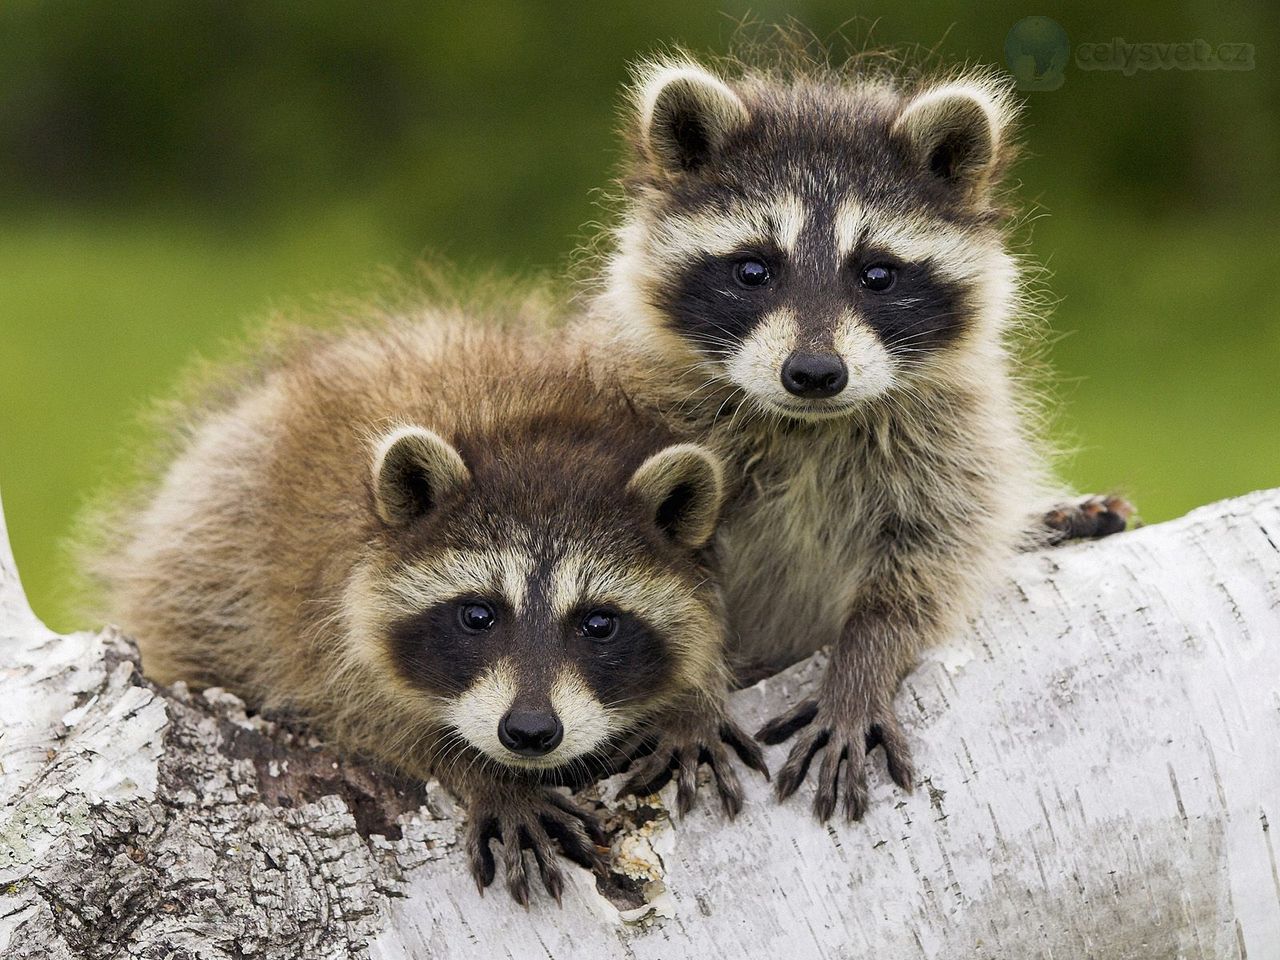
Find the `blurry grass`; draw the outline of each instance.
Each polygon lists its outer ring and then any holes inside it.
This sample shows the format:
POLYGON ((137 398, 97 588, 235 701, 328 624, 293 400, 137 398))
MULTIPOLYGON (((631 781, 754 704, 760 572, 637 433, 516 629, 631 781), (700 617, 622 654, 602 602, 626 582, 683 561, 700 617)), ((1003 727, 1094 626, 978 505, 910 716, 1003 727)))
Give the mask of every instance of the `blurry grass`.
POLYGON ((1124 489, 1134 497, 1148 523, 1178 516, 1198 505, 1280 483, 1280 258, 1264 224, 1238 221, 1139 223, 1073 203, 1074 219, 1050 218, 1037 224, 1035 250, 1050 261, 1053 293, 1061 298, 1051 325, 1060 338, 1051 351, 1064 407, 1060 418, 1064 443, 1075 443, 1077 454, 1064 463, 1066 477, 1080 490, 1124 489))
MULTIPOLYGON (((357 286, 380 264, 406 265, 416 252, 402 249, 359 210, 338 211, 270 233, 215 234, 170 223, 70 222, 0 227, 0 490, 21 575, 37 612, 54 627, 70 628, 59 545, 80 505, 106 477, 145 400, 165 392, 193 352, 209 353, 273 303, 357 286)), ((1280 483, 1280 389, 1280 287, 1269 227, 1226 222, 1125 227, 1123 218, 1088 214, 1088 200, 1073 204, 1076 218, 1046 218, 1036 226, 1034 251, 1053 268, 1052 292, 1063 299, 1054 314, 1052 359, 1060 375, 1058 420, 1064 441, 1079 451, 1064 464, 1069 481, 1082 490, 1124 489, 1136 498, 1147 521, 1166 519, 1218 498, 1280 483)))
POLYGON ((0 228, 0 485, 9 532, 22 579, 36 611, 53 627, 69 628, 62 545, 77 510, 120 460, 118 449, 135 435, 138 416, 148 399, 165 393, 195 352, 217 354, 219 342, 236 335, 247 320, 277 303, 354 285, 379 264, 392 262, 399 254, 355 210, 253 237, 203 232, 174 223, 71 222, 0 228))

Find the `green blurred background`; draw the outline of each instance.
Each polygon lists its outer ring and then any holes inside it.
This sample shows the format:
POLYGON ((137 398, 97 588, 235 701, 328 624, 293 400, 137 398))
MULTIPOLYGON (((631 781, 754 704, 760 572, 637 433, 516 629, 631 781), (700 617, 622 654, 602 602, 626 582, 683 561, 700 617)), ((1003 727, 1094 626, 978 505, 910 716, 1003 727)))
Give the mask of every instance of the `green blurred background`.
POLYGON ((1280 88, 1276 66, 1280 19, 1271 3, 1168 2, 1041 4, 1002 2, 904 11, 902 4, 827 2, 704 5, 677 0, 629 4, 257 2, 205 0, 7 0, 0 8, 0 486, 20 571, 38 613, 58 628, 71 626, 59 543, 84 499, 106 480, 147 399, 164 393, 193 353, 214 354, 256 314, 319 294, 363 289, 381 265, 408 270, 420 254, 443 255, 464 270, 562 271, 617 160, 616 111, 627 62, 668 42, 723 53, 745 17, 772 23, 794 18, 822 38, 841 30, 856 43, 935 45, 944 60, 999 64, 1009 27, 1028 15, 1052 16, 1075 44, 1110 40, 1242 42, 1255 46, 1251 71, 1096 72, 1068 65, 1061 89, 1027 93, 1027 158, 1016 171, 1033 221, 1028 251, 1052 271, 1059 438, 1078 451, 1064 463, 1068 478, 1082 490, 1127 489, 1150 521, 1169 518, 1206 501, 1280 483, 1280 251, 1280 88))

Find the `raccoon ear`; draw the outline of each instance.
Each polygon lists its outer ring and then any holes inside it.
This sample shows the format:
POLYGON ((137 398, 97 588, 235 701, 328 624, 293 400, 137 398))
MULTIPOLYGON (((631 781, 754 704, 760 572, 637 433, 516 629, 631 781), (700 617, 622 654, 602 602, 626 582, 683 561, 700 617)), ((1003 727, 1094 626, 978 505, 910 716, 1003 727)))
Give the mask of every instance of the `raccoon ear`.
POLYGON ((748 111, 738 96, 721 80, 706 70, 689 63, 668 63, 651 66, 642 73, 636 89, 641 145, 652 160, 672 173, 694 170, 706 163, 723 144, 729 135, 749 120, 748 111))
POLYGON ((651 514, 654 523, 662 533, 681 546, 695 548, 705 545, 714 531, 724 495, 723 470, 719 459, 704 447, 694 444, 679 444, 668 447, 649 457, 636 471, 627 486, 627 491, 636 497, 651 514))
POLYGON ((421 427, 405 426, 390 432, 379 442, 374 458, 372 472, 375 508, 379 518, 389 525, 402 526, 432 510, 445 498, 466 484, 470 478, 469 470, 455 448, 433 431, 421 427))
POLYGON ((977 85, 957 83, 945 85, 926 91, 912 99, 894 123, 893 133, 902 139, 923 167, 948 183, 967 189, 976 189, 985 185, 995 165, 1001 141, 1006 110, 997 93, 977 85))

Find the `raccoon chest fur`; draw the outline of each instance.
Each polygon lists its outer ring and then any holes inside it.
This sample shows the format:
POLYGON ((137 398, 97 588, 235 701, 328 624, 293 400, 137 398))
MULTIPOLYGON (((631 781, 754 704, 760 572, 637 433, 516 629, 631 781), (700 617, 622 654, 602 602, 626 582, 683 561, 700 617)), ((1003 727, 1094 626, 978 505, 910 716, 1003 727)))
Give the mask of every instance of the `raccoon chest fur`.
POLYGON ((761 668, 777 668, 797 660, 836 639, 867 571, 879 518, 865 445, 850 439, 847 424, 840 431, 806 431, 770 439, 766 448, 753 452, 745 465, 746 481, 717 538, 727 610, 730 614, 729 655, 735 670, 744 675, 761 668))

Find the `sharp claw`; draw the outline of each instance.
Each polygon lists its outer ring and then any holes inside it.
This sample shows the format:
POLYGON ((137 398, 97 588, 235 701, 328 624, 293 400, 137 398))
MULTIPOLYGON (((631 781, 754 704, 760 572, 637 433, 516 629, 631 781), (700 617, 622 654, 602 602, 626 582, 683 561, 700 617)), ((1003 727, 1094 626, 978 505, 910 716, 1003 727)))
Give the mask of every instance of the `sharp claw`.
POLYGON ((677 813, 679 817, 683 818, 688 815, 693 806, 695 794, 695 788, 691 786, 686 787, 683 778, 679 783, 677 789, 677 813))
POLYGON ((905 734, 897 720, 892 714, 887 714, 878 722, 871 726, 868 741, 868 751, 873 745, 872 741, 883 748, 890 777, 897 786, 911 793, 913 786, 914 773, 909 744, 905 734))
POLYGON ((602 823, 593 815, 584 813, 580 819, 588 836, 596 846, 608 847, 607 839, 602 823))
POLYGON ((793 782, 794 775, 784 768, 779 773, 778 778, 774 783, 774 792, 776 801, 780 802, 784 801, 792 795, 798 787, 798 782, 793 782))
POLYGON ((508 888, 511 895, 522 907, 528 910, 530 905, 530 896, 527 881, 523 880, 512 880, 508 882, 508 888))
POLYGON ((855 795, 847 793, 845 803, 845 809, 846 821, 852 823, 857 822, 861 822, 865 815, 867 807, 866 800, 855 795))
POLYGON ((556 864, 556 850, 549 835, 539 819, 522 832, 522 838, 529 843, 540 878, 545 889, 560 905, 563 888, 563 876, 556 864))
POLYGON ((711 752, 709 761, 721 803, 722 810, 729 819, 734 819, 741 809, 742 805, 741 785, 731 765, 727 754, 723 746, 718 744, 711 752))
POLYGON ((728 819, 733 820, 740 814, 743 806, 743 800, 741 794, 737 790, 722 788, 719 792, 722 809, 728 819))
POLYGON ((692 808, 696 795, 697 786, 696 781, 696 775, 698 764, 698 756, 696 751, 685 749, 679 752, 676 759, 678 765, 677 782, 677 813, 682 817, 686 816, 692 808))
POLYGON ((778 800, 784 800, 796 791, 805 779, 814 754, 826 744, 830 736, 830 731, 823 730, 806 735, 794 745, 775 782, 775 792, 778 800))
POLYGON ((742 791, 741 784, 722 745, 716 745, 711 754, 711 766, 724 812, 729 819, 735 819, 742 808, 742 791))
POLYGON ((472 875, 482 896, 485 888, 493 881, 496 871, 496 864, 490 843, 497 825, 490 822, 483 822, 473 828, 468 839, 472 875))
POLYGON ((752 752, 748 755, 742 755, 744 763, 752 769, 761 774, 767 782, 771 780, 771 774, 764 757, 763 752, 758 746, 753 744, 752 752))
POLYGON ((555 900, 558 906, 562 906, 562 898, 564 883, 563 874, 551 859, 555 852, 550 847, 550 839, 544 835, 538 839, 533 848, 534 855, 542 882, 545 888, 555 900))
POLYGON ((504 864, 508 889, 514 899, 527 909, 530 901, 530 895, 524 851, 530 844, 528 830, 523 827, 503 830, 502 838, 504 855, 504 864))
POLYGON ((892 780, 899 788, 909 793, 914 791, 914 769, 910 758, 900 756, 895 752, 887 752, 888 769, 892 780))
POLYGON ((725 723, 720 730, 720 736, 722 741, 730 746, 744 765, 762 774, 768 782, 770 778, 770 773, 764 758, 763 751, 755 739, 748 737, 743 731, 730 721, 725 723))
POLYGON ((865 765, 865 757, 849 755, 845 789, 845 814, 848 821, 860 821, 866 813, 868 802, 868 789, 865 765))
POLYGON ((594 843, 596 847, 601 847, 607 850, 609 846, 607 838, 602 824, 596 818, 592 817, 585 821, 585 828, 590 839, 594 843))
POLYGON ((819 772, 818 783, 813 802, 813 811, 819 821, 824 822, 829 819, 834 811, 839 794, 839 776, 841 763, 846 753, 845 748, 838 749, 829 745, 824 754, 819 772))
POLYGON ((820 822, 824 823, 829 820, 835 808, 836 802, 836 797, 831 794, 820 791, 815 794, 813 805, 813 812, 816 819, 820 822))
POLYGON ((790 737, 797 731, 812 722, 818 711, 818 704, 816 700, 808 700, 802 702, 787 712, 765 724, 756 734, 755 738, 763 743, 771 745, 782 742, 790 737))
POLYGON ((593 847, 588 850, 580 851, 580 856, 570 856, 566 854, 570 860, 597 876, 605 876, 608 872, 608 863, 607 856, 610 851, 608 847, 593 847))

